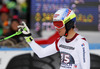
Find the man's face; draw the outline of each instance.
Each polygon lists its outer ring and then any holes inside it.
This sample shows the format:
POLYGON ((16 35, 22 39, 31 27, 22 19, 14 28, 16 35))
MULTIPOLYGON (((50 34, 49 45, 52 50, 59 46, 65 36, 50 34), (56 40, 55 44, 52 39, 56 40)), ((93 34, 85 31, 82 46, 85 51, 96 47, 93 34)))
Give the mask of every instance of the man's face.
POLYGON ((20 24, 16 21, 13 21, 11 25, 12 30, 17 31, 18 30, 17 26, 20 24))
POLYGON ((65 27, 64 27, 60 29, 57 29, 56 27, 56 29, 60 36, 64 36, 66 31, 65 27))
POLYGON ((2 22, 9 20, 8 19, 8 14, 7 13, 3 13, 2 12, 1 17, 2 22))

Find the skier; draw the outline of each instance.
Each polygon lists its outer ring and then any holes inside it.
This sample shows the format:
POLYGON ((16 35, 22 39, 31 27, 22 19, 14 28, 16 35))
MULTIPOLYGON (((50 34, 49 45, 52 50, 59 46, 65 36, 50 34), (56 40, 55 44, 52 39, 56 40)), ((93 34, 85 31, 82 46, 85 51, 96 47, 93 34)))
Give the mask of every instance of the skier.
POLYGON ((59 50, 61 57, 61 62, 60 69, 90 69, 90 59, 89 48, 88 43, 85 38, 74 31, 76 19, 76 15, 75 14, 71 9, 63 8, 55 12, 53 19, 53 23, 55 27, 55 28, 59 34, 60 36, 57 40, 53 41, 55 42, 51 44, 44 48, 43 48, 35 42, 31 35, 29 28, 26 26, 25 22, 23 22, 21 23, 23 24, 18 26, 20 32, 21 30, 24 35, 24 37, 26 41, 30 46, 35 53, 41 58, 49 56, 58 52, 59 50))

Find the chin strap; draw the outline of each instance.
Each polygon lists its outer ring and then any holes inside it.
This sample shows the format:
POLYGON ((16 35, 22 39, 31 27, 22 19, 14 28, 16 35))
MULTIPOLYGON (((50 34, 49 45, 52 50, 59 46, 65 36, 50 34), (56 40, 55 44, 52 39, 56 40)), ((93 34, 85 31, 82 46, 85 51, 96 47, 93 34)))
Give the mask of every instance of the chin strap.
POLYGON ((68 32, 74 25, 75 19, 77 18, 75 18, 71 20, 65 24, 66 31, 64 36, 68 37, 66 36, 68 36, 68 32))
POLYGON ((67 33, 63 36, 67 37, 68 35, 68 33, 67 33))
POLYGON ((66 32, 65 36, 67 37, 68 34, 66 32))
POLYGON ((66 27, 65 26, 66 30, 64 37, 65 35, 67 38, 68 34, 68 31, 71 29, 69 29, 66 27))

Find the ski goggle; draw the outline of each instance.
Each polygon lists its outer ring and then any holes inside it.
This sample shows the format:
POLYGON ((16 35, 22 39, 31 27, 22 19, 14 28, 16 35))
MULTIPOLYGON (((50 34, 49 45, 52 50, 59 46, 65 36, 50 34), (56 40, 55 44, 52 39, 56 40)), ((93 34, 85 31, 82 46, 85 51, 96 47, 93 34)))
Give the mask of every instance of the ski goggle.
POLYGON ((54 24, 55 28, 60 29, 64 27, 65 26, 63 22, 64 21, 53 21, 53 26, 54 24))

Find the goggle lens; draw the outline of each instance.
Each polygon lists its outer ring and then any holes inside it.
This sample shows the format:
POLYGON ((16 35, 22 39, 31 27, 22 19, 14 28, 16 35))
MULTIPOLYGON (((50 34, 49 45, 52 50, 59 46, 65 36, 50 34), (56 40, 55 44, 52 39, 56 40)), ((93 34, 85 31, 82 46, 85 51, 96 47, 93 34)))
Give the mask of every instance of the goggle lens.
POLYGON ((57 28, 62 28, 64 26, 63 21, 53 21, 54 26, 57 28))

